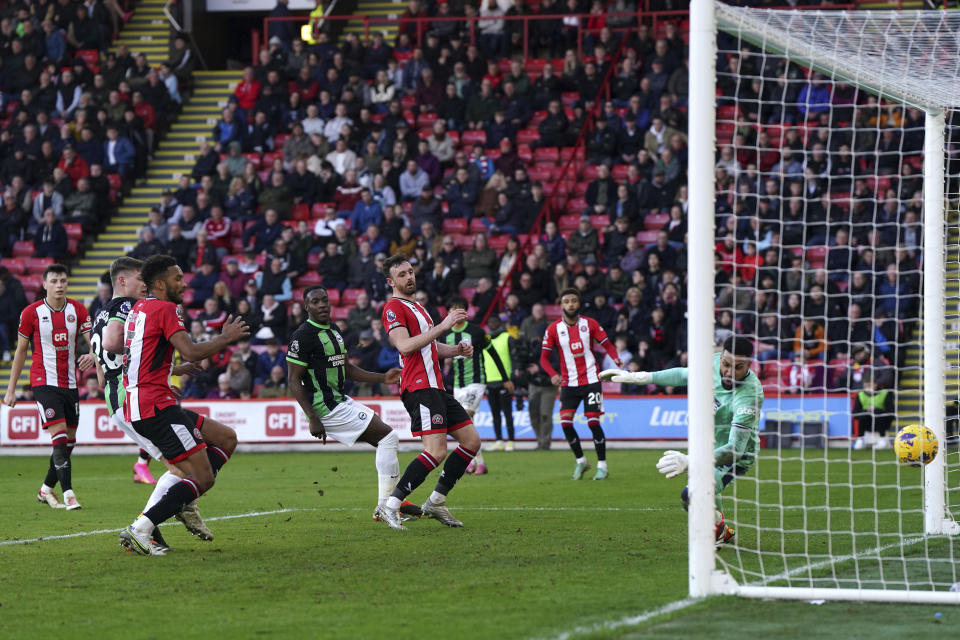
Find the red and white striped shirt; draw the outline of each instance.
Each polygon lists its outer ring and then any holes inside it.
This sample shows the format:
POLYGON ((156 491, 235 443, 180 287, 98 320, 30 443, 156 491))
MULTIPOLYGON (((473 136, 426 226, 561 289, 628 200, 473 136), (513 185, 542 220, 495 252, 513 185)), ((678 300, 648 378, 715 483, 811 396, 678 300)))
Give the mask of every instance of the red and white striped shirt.
MULTIPOLYGON (((401 372, 401 391, 412 391, 431 388, 444 390, 436 340, 407 357, 400 356, 401 372)), ((394 297, 384 305, 382 313, 382 323, 388 333, 396 328, 403 327, 407 329, 411 337, 427 332, 434 326, 429 315, 422 305, 416 302, 394 297)))
POLYGON ((129 422, 139 421, 153 416, 164 408, 177 404, 176 396, 170 386, 170 379, 174 350, 169 338, 180 331, 186 331, 180 310, 174 303, 149 297, 137 302, 131 310, 127 319, 124 342, 125 347, 123 384, 126 392, 124 407, 124 417, 129 422))
POLYGON ((21 313, 18 333, 33 343, 33 356, 30 372, 30 386, 53 386, 68 389, 77 389, 76 370, 77 333, 91 333, 91 321, 87 309, 77 301, 67 298, 62 310, 54 310, 43 298, 28 306, 21 313))
POLYGON ((603 329, 594 319, 580 316, 574 325, 569 325, 562 318, 548 326, 542 343, 541 366, 551 377, 557 374, 550 363, 550 352, 555 350, 559 352, 561 385, 566 387, 583 386, 594 383, 600 382, 597 361, 592 349, 593 341, 602 346, 613 359, 619 357, 603 329))

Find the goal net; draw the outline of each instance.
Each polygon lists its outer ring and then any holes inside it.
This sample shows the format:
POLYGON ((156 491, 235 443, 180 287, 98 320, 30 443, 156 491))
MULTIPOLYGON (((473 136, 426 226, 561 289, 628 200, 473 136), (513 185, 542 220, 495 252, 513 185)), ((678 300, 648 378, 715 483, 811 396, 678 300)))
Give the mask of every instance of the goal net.
POLYGON ((696 1, 692 4, 690 133, 690 318, 691 594, 727 592, 754 597, 960 603, 960 463, 953 426, 960 392, 960 220, 957 209, 960 162, 960 15, 951 12, 785 11, 751 9, 696 1), (755 338, 754 372, 764 387, 759 454, 754 465, 731 470, 736 479, 721 491, 723 513, 736 534, 735 543, 713 551, 713 503, 712 434, 694 425, 713 423, 699 398, 712 398, 708 341, 718 345, 730 332, 755 338), (940 451, 929 465, 914 467, 899 463, 893 447, 898 429, 923 424, 937 435, 940 451), (713 306, 698 306, 693 296, 705 297, 713 306))

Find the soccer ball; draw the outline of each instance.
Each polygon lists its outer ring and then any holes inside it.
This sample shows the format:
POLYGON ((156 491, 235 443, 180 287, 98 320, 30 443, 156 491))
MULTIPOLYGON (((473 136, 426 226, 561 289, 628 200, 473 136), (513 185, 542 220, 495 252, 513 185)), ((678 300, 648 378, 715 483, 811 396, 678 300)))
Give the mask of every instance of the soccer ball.
POLYGON ((918 466, 927 464, 935 458, 938 452, 939 446, 936 436, 929 428, 921 425, 908 425, 900 430, 897 434, 894 443, 894 450, 900 463, 913 466, 918 466))

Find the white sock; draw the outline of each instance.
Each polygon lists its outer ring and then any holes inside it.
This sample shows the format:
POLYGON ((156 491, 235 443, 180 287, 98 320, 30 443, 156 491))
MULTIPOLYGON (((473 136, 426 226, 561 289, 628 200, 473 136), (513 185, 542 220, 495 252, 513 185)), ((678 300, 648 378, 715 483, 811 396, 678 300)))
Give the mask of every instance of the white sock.
POLYGON ((169 489, 179 483, 181 480, 178 476, 167 470, 156 482, 155 487, 148 500, 143 510, 148 510, 158 502, 159 502, 169 489))
POLYGON ((72 489, 68 490, 66 490, 62 493, 65 501, 68 497, 75 497, 75 495, 72 489))
POLYGON ((137 532, 143 534, 151 534, 155 527, 154 523, 147 517, 141 514, 132 524, 132 528, 137 532))
POLYGON ((429 497, 429 501, 436 505, 441 505, 445 504, 446 496, 437 492, 438 491, 433 491, 429 497))
POLYGON ((477 465, 481 465, 485 464, 484 461, 482 453, 479 449, 474 459, 477 465))
POLYGON ((393 496, 387 498, 385 505, 390 509, 395 511, 399 509, 402 503, 400 499, 393 496))
POLYGON ((398 445, 398 437, 396 432, 392 432, 385 436, 377 443, 375 459, 375 464, 378 475, 378 504, 383 504, 389 498, 396 486, 400 473, 397 451, 398 445))
POLYGON ((41 489, 41 493, 47 494, 53 491, 53 487, 51 487, 45 484, 42 484, 41 489))
POLYGON ((584 456, 582 456, 578 458, 577 457, 576 462, 579 464, 586 464, 587 462, 587 458, 584 456))
POLYGON ((598 460, 597 464, 597 468, 600 469, 607 469, 607 464, 606 460, 598 460))

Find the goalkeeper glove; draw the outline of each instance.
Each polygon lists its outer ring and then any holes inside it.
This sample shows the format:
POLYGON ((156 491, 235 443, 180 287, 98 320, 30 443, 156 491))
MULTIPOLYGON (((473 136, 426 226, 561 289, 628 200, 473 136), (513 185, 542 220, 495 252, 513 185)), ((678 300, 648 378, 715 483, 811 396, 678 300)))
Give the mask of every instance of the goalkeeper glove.
POLYGON ((657 470, 668 478, 673 478, 686 471, 688 467, 688 455, 677 451, 667 450, 657 464, 657 470))
POLYGON ((617 369, 608 369, 601 372, 599 376, 602 381, 643 385, 652 384, 652 373, 643 371, 637 372, 629 372, 617 369))

